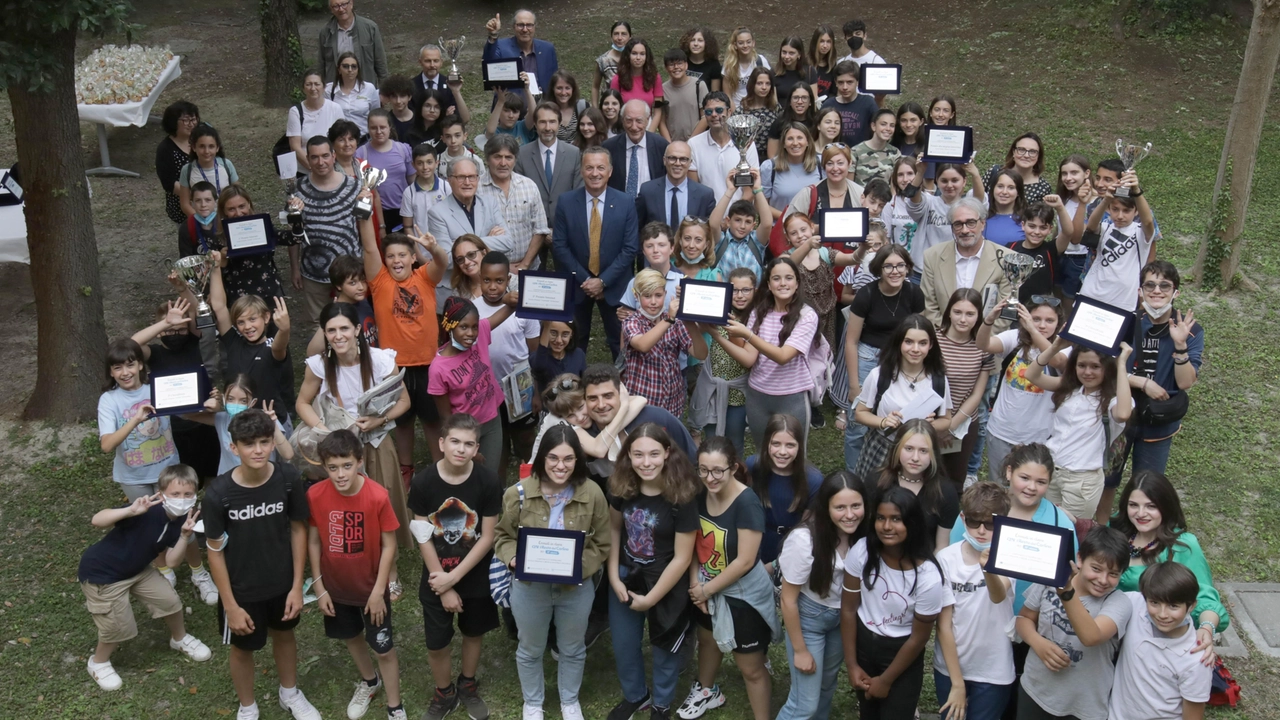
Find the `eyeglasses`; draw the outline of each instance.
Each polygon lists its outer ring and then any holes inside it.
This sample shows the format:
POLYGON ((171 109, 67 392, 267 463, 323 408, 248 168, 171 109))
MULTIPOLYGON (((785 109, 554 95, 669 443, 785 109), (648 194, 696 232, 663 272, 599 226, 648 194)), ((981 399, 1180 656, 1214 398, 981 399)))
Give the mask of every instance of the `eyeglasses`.
POLYGON ((699 466, 697 470, 699 476, 704 479, 709 476, 716 480, 723 479, 725 475, 730 473, 730 468, 707 468, 699 466))
POLYGON ((965 523, 966 527, 972 530, 975 530, 979 528, 984 528, 992 532, 994 528, 994 518, 983 521, 973 521, 966 518, 965 523))
POLYGON ((198 116, 189 115, 185 115, 179 118, 180 123, 193 125, 197 124, 201 121, 198 116))
POLYGON ((344 10, 350 8, 353 3, 349 0, 345 2, 334 3, 330 5, 331 10, 344 10))
POLYGON ((904 263, 896 263, 894 264, 886 264, 882 265, 882 272, 905 272, 908 266, 904 263))
POLYGON ((464 261, 469 262, 473 262, 482 256, 483 252, 477 249, 463 254, 454 256, 455 265, 464 261))
POLYGON ((535 23, 516 23, 515 26, 516 29, 532 29, 535 27, 535 23))
POLYGON ((346 63, 339 65, 340 69, 345 70, 358 70, 359 66, 357 64, 346 63))
POLYGON ((1061 300, 1055 296, 1033 295, 1029 298, 1033 304, 1040 305, 1047 305, 1051 307, 1057 307, 1061 304, 1061 300))
POLYGON ((691 157, 672 156, 668 156, 664 159, 668 162, 675 164, 687 164, 691 162, 691 157))
POLYGON ((1015 148, 1013 152, 1013 156, 1026 157, 1036 157, 1039 153, 1039 149, 1029 148, 1015 148))
POLYGON ((980 225, 982 221, 978 219, 970 219, 968 220, 955 221, 951 222, 951 227, 953 231, 959 231, 965 229, 975 229, 980 225))
POLYGON ((1142 289, 1149 292, 1158 290, 1165 293, 1171 292, 1175 289, 1172 283, 1167 281, 1158 283, 1154 282, 1147 282, 1142 284, 1142 289))
POLYGON ((452 180, 457 180, 463 182, 477 182, 479 176, 475 174, 470 175, 451 175, 449 179, 452 180))
POLYGON ((727 113, 727 108, 723 107, 716 107, 712 108, 705 108, 703 111, 705 116, 710 117, 714 115, 721 115, 727 113))
POLYGON ((736 296, 743 295, 750 295, 754 292, 754 288, 734 288, 732 291, 732 295, 736 296))

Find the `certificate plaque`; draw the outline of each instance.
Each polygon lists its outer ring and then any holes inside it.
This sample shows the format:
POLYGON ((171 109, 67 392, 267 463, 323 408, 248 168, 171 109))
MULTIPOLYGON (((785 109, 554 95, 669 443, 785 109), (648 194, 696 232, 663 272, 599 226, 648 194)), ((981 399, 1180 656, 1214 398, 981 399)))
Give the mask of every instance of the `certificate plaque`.
POLYGON ((518 303, 515 313, 519 318, 567 322, 574 318, 573 299, 577 285, 575 273, 528 270, 521 270, 518 276, 518 303))
POLYGON ((223 222, 227 239, 227 257, 236 257, 269 253, 274 251, 276 240, 274 227, 268 214, 258 214, 250 216, 226 220, 223 222))
POLYGON ((1073 313, 1061 333, 1061 337, 1108 356, 1114 357, 1119 355, 1121 343, 1129 339, 1135 320, 1135 312, 1103 303, 1083 295, 1078 295, 1073 313))
POLYGON ((515 578, 522 581, 574 585, 582 584, 582 559, 586 534, 581 531, 556 530, 539 528, 521 527, 518 533, 516 564, 514 571, 515 578))
POLYGON ((677 319, 690 322, 698 322, 716 325, 727 325, 730 312, 733 287, 730 283, 694 280, 686 278, 680 282, 680 300, 676 315, 677 319))
POLYGON ((926 125, 925 129, 927 133, 923 159, 927 162, 965 164, 969 162, 973 153, 973 132, 971 127, 957 126, 926 125))
POLYGON ((162 374, 154 374, 150 377, 151 403, 158 415, 173 415, 204 412, 204 403, 211 391, 211 384, 204 368, 199 366, 182 370, 172 371, 162 374))
POLYGON ((875 64, 869 63, 861 66, 860 71, 859 89, 863 92, 874 94, 899 94, 901 90, 902 64, 875 64))
POLYGON ((516 58, 482 63, 483 81, 483 88, 487 90, 498 88, 522 88, 523 84, 520 80, 519 76, 523 69, 522 59, 516 58))
POLYGON ((849 243, 860 243, 865 241, 868 229, 869 211, 865 208, 855 208, 851 209, 827 209, 821 212, 821 234, 823 243, 843 246, 849 243))
POLYGON ((1014 519, 1004 516, 995 516, 992 543, 989 558, 983 570, 994 574, 1059 588, 1065 585, 1071 574, 1070 563, 1073 556, 1074 541, 1072 529, 1014 519))

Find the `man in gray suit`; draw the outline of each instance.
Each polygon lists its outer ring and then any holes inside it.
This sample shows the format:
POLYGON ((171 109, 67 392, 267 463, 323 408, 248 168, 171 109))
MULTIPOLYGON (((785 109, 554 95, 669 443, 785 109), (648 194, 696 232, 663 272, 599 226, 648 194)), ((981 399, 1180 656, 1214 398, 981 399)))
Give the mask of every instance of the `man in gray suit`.
POLYGON ((550 102, 542 102, 535 110, 535 125, 538 141, 521 146, 517 155, 515 172, 533 180, 536 184, 543 203, 546 218, 551 219, 555 217, 556 202, 561 194, 583 186, 580 170, 581 156, 578 148, 557 138, 560 120, 560 112, 557 106, 550 102))
POLYGON ((428 214, 427 229, 451 259, 443 280, 436 288, 437 307, 443 307, 444 300, 452 294, 450 275, 454 262, 452 246, 460 236, 468 234, 480 236, 490 250, 507 252, 512 242, 500 207, 476 194, 480 178, 479 166, 472 159, 464 158, 450 164, 448 181, 453 195, 433 205, 428 214))

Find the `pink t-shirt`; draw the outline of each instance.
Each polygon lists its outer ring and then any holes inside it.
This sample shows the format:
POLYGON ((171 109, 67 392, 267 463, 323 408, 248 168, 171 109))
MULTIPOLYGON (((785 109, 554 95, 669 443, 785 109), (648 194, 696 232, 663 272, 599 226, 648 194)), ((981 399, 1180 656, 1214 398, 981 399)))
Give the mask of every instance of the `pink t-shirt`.
MULTIPOLYGON (((779 396, 810 391, 814 386, 814 379, 808 363, 807 355, 811 349, 818 326, 818 314, 806 304, 801 310, 800 317, 785 343, 779 344, 779 338, 784 314, 777 311, 767 312, 756 335, 770 344, 796 348, 799 352, 793 359, 784 365, 779 365, 761 352, 749 373, 748 382, 749 387, 766 395, 779 396)), ((747 326, 754 329, 756 314, 752 313, 747 326)))
POLYGON ((633 99, 639 99, 646 103, 651 109, 654 105, 656 99, 663 97, 663 80, 660 72, 658 73, 653 87, 651 91, 644 90, 643 76, 633 76, 631 90, 621 88, 619 77, 615 74, 610 81, 610 87, 619 91, 622 97, 623 104, 633 99))
POLYGON ((492 371, 489 351, 491 340, 490 321, 486 318, 479 321, 479 332, 476 342, 466 351, 450 357, 438 354, 431 364, 429 372, 429 395, 448 395, 452 413, 468 413, 482 424, 497 417, 503 396, 492 371))

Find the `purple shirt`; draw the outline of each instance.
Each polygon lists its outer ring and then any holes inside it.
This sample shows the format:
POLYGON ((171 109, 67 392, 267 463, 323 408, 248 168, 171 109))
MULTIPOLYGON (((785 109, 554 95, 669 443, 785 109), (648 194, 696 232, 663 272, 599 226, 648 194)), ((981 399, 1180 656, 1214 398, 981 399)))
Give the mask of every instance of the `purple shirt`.
MULTIPOLYGON (((408 144, 392 140, 392 149, 387 152, 379 152, 372 149, 371 144, 363 145, 356 150, 355 155, 356 159, 366 159, 372 167, 386 170, 388 176, 377 188, 382 204, 386 208, 398 209, 405 190, 416 174, 412 161, 412 151, 408 144)), ((388 219, 389 226, 393 219, 388 219)))

